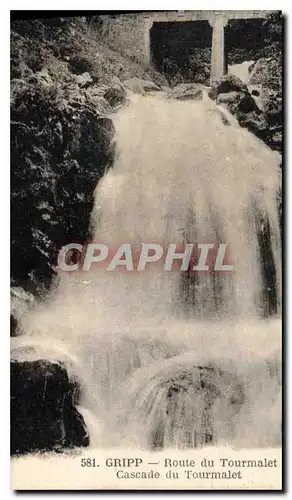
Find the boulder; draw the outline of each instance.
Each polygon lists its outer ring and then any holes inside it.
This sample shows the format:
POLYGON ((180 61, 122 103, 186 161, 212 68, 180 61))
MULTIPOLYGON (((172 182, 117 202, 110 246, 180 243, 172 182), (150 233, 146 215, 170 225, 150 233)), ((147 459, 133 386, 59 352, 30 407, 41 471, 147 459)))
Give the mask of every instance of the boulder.
POLYGON ((60 363, 40 359, 36 361, 22 361, 12 360, 11 365, 11 455, 17 455, 35 451, 60 450, 72 447, 89 446, 89 438, 84 420, 76 406, 79 399, 79 387, 75 381, 69 380, 65 366, 60 363))
POLYGON ((104 97, 104 92, 100 93, 99 91, 96 91, 94 87, 89 87, 86 91, 87 98, 91 105, 95 107, 97 111, 98 112, 102 114, 107 114, 111 112, 111 108, 110 104, 104 97))
POLYGON ((148 92, 155 91, 159 91, 161 90, 159 86, 152 82, 147 80, 145 80, 138 78, 130 78, 132 79, 125 80, 123 83, 125 87, 126 88, 134 93, 140 94, 142 95, 148 92))
POLYGON ((234 102, 240 95, 244 95, 245 94, 241 94, 235 91, 231 91, 233 92, 219 94, 216 100, 216 103, 219 104, 225 104, 228 106, 229 104, 234 102))
POLYGON ((203 98, 203 91, 201 90, 192 91, 194 90, 188 90, 181 94, 176 96, 176 99, 181 100, 202 100, 203 98))
POLYGON ((234 92, 248 93, 248 88, 246 84, 238 77, 232 74, 228 74, 224 76, 219 80, 212 83, 211 88, 209 92, 209 97, 214 100, 216 99, 219 94, 225 94, 230 92, 234 92))
POLYGON ((267 139, 270 135, 269 127, 267 123, 263 114, 251 113, 250 113, 245 116, 244 115, 240 117, 239 116, 239 121, 242 126, 246 128, 257 136, 263 140, 267 139))
POLYGON ((179 100, 199 100, 203 99, 203 85, 199 84, 178 84, 173 90, 173 97, 179 100))
POLYGON ((264 113, 262 109, 258 105, 258 97, 252 96, 247 87, 243 82, 241 87, 237 78, 230 74, 232 83, 235 78, 235 82, 238 88, 242 87, 241 90, 232 90, 226 92, 222 92, 222 86, 214 86, 216 93, 216 103, 221 106, 226 108, 233 116, 235 116, 240 126, 246 128, 255 135, 264 141, 267 145, 271 146, 271 140, 272 132, 271 127, 267 118, 267 113, 264 113))
POLYGON ((184 448, 195 448, 218 443, 223 438, 227 440, 233 436, 233 430, 236 425, 239 413, 246 398, 243 381, 235 372, 235 368, 230 366, 231 369, 222 369, 210 363, 190 364, 184 356, 175 356, 164 362, 154 373, 154 366, 148 380, 144 378, 144 385, 138 385, 130 395, 137 404, 147 443, 153 449, 170 448, 177 446, 184 448))
POLYGON ((171 434, 168 438, 175 440, 177 432, 175 428, 179 424, 177 421, 177 410, 182 407, 182 413, 181 417, 186 425, 181 427, 181 443, 189 447, 199 447, 212 444, 216 444, 218 431, 215 426, 216 420, 214 417, 214 405, 220 401, 232 409, 229 413, 231 422, 237 416, 245 399, 243 385, 236 376, 228 372, 212 366, 197 366, 187 373, 181 372, 174 377, 168 383, 166 412, 170 421, 171 434), (198 406, 202 407, 197 412, 198 421, 190 422, 188 412, 188 405, 187 401, 188 397, 197 401, 198 406), (190 426, 193 426, 193 432, 190 432, 190 426))
POLYGON ((161 90, 159 86, 153 82, 148 80, 142 80, 143 87, 146 92, 156 91, 160 91, 161 90))
POLYGON ((126 90, 121 86, 115 86, 110 88, 106 90, 103 97, 108 101, 109 105, 113 108, 119 105, 121 105, 125 104, 126 100, 127 94, 126 90))
POLYGON ((226 104, 230 112, 234 114, 239 113, 247 114, 251 112, 255 112, 261 115, 261 113, 253 97, 249 93, 233 92, 229 94, 223 94, 219 95, 216 102, 218 103, 222 103, 226 104), (229 98, 226 96, 231 96, 229 98))

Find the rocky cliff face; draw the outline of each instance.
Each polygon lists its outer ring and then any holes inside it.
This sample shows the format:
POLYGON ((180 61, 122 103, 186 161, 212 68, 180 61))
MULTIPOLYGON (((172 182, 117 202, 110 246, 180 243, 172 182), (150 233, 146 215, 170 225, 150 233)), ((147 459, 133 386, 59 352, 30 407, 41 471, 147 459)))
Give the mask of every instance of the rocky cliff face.
POLYGON ((93 191, 105 168, 112 164, 113 152, 112 144, 113 134, 113 127, 110 119, 103 117, 91 103, 82 103, 74 98, 74 93, 66 93, 66 89, 57 89, 51 81, 45 84, 43 78, 35 77, 34 81, 25 82, 20 93, 16 96, 11 113, 12 163, 11 187, 12 245, 12 279, 14 284, 35 291, 50 285, 58 249, 70 241, 84 242, 89 236, 88 232, 89 220, 93 202, 93 191))
MULTIPOLYGON (((26 23, 18 23, 12 26, 11 134, 11 209, 12 249, 11 271, 12 283, 34 293, 50 286, 54 272, 58 248, 70 240, 84 241, 88 236, 88 224, 93 201, 93 191, 106 166, 111 164, 113 128, 110 119, 103 117, 108 104, 101 96, 98 104, 88 97, 88 88, 92 80, 86 82, 70 72, 67 65, 61 60, 54 57, 53 48, 58 46, 58 39, 55 45, 51 42, 53 27, 48 35, 45 25, 33 20, 30 26, 26 23), (36 45, 42 33, 44 40, 37 51, 36 45)), ((57 34, 60 27, 57 23, 55 29, 57 34)))
POLYGON ((11 178, 12 255, 11 268, 12 284, 34 293, 41 293, 51 285, 58 249, 70 241, 82 243, 89 238, 89 222, 93 201, 93 191, 106 169, 112 166, 114 150, 114 130, 109 114, 117 107, 126 101, 126 92, 117 76, 123 79, 135 76, 146 77, 147 73, 135 63, 122 57, 99 42, 97 25, 91 30, 85 18, 67 18, 16 22, 12 23, 11 40, 11 178))

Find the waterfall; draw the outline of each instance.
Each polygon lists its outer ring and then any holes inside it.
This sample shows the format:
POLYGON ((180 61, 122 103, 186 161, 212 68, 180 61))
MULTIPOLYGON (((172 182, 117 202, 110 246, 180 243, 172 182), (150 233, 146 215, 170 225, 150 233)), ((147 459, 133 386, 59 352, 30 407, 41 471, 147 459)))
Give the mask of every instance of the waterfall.
POLYGON ((113 247, 126 243, 226 243, 234 271, 228 274, 188 276, 184 273, 166 271, 158 264, 142 272, 112 272, 93 268, 90 272, 64 273, 50 297, 23 320, 25 335, 12 340, 16 346, 33 345, 57 360, 63 352, 68 367, 81 380, 84 414, 94 446, 132 445, 153 449, 169 446, 191 447, 222 443, 244 446, 270 446, 281 444, 281 397, 279 375, 281 340, 280 305, 280 260, 281 254, 277 194, 280 184, 279 155, 268 148, 258 139, 232 121, 227 126, 218 107, 207 98, 200 101, 176 101, 161 94, 153 96, 132 95, 130 103, 113 116, 116 133, 116 161, 97 186, 92 216, 93 240, 104 242, 113 247))

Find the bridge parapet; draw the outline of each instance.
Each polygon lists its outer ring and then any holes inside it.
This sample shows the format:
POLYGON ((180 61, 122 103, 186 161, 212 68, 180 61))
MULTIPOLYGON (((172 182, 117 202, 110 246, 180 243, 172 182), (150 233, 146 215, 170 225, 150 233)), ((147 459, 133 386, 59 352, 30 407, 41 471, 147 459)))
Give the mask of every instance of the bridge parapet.
POLYGON ((225 50, 224 29, 231 20, 265 19, 269 14, 278 12, 279 11, 257 10, 200 10, 195 11, 166 11, 122 14, 115 17, 107 16, 103 16, 106 25, 108 21, 108 30, 106 36, 113 45, 126 55, 135 59, 142 64, 149 65, 151 61, 150 38, 150 31, 154 23, 168 23, 185 22, 208 21, 213 30, 212 37, 211 78, 211 82, 220 78, 224 73, 226 69, 226 62, 224 59, 225 50))

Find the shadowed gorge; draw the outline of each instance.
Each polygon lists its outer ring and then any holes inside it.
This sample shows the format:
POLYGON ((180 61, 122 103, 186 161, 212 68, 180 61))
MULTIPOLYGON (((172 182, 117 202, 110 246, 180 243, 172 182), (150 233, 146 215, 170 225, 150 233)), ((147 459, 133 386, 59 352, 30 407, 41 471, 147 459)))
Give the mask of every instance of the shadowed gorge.
POLYGON ((166 76, 169 81, 174 80, 188 82, 197 82, 207 84, 210 78, 212 29, 208 21, 182 22, 171 23, 163 22, 154 23, 150 31, 150 49, 152 62, 156 68, 166 76))

